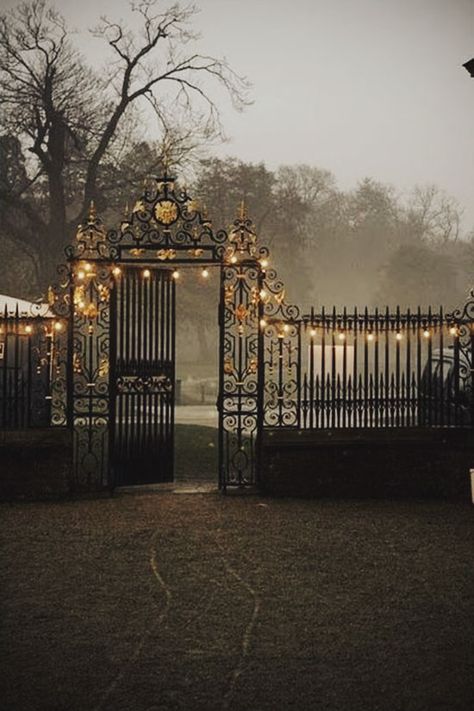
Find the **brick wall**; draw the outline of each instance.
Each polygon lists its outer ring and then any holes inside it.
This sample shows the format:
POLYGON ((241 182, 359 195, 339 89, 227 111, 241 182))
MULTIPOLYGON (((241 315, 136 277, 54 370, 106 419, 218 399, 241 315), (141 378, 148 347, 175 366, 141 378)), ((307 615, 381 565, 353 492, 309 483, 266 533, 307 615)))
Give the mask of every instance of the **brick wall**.
POLYGON ((407 430, 388 430, 327 431, 267 430, 263 433, 260 472, 261 487, 264 492, 275 495, 315 497, 434 498, 471 501, 469 469, 474 467, 474 436, 469 430, 407 430))
POLYGON ((51 498, 64 496, 70 493, 72 462, 72 440, 70 431, 62 428, 47 428, 13 431, 0 431, 0 500, 51 498))

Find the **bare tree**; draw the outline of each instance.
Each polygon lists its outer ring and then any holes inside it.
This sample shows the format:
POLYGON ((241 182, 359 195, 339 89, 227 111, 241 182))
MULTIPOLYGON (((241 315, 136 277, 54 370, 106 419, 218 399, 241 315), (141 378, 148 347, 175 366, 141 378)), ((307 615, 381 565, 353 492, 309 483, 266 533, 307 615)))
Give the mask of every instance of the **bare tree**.
POLYGON ((416 238, 438 244, 444 244, 457 241, 460 235, 461 228, 462 210, 457 201, 435 185, 431 184, 423 186, 416 186, 409 197, 406 213, 408 225, 416 238))
POLYGON ((101 170, 116 149, 125 144, 123 129, 128 128, 127 143, 133 142, 133 132, 127 122, 133 119, 140 104, 151 108, 161 127, 161 147, 172 161, 181 160, 201 144, 222 135, 218 107, 211 97, 206 81, 212 80, 224 89, 238 110, 247 103, 248 82, 236 74, 225 61, 193 52, 192 47, 197 37, 190 26, 196 12, 196 7, 176 4, 166 7, 158 0, 144 0, 131 4, 131 10, 139 20, 137 32, 127 29, 125 24, 103 18, 92 34, 106 42, 113 56, 103 74, 90 68, 74 46, 71 33, 61 15, 44 0, 29 0, 0 18, 0 90, 3 100, 0 116, 0 125, 5 134, 18 137, 30 156, 27 181, 20 192, 10 187, 0 192, 3 210, 25 208, 31 229, 12 229, 11 236, 22 245, 35 239, 41 268, 47 279, 58 256, 58 248, 70 239, 71 233, 90 201, 97 197, 101 170), (38 196, 41 186, 46 197, 46 207, 38 196))

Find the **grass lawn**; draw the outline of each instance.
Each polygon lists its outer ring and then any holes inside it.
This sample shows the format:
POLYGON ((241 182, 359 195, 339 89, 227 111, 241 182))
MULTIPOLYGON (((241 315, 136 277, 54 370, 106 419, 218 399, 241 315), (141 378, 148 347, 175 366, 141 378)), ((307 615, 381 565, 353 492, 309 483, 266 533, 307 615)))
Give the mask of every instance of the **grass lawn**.
POLYGON ((2 583, 0 643, 0 709, 11 711, 160 711, 189 710, 310 711, 467 711, 474 706, 473 510, 468 506, 442 503, 275 500, 252 496, 188 495, 169 492, 118 495, 113 498, 55 503, 18 503, 0 506, 2 583))
POLYGON ((175 428, 175 450, 174 469, 176 481, 192 479, 196 481, 205 480, 218 481, 218 429, 205 426, 177 424, 175 428))

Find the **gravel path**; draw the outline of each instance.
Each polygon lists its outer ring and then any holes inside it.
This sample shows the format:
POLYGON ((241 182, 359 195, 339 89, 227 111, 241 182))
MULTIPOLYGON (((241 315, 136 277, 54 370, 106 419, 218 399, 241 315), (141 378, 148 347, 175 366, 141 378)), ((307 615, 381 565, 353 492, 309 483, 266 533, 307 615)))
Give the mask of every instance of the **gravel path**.
POLYGON ((162 493, 121 494, 113 498, 57 503, 1 505, 2 599, 0 709, 7 711, 156 711, 229 709, 255 711, 308 710, 349 711, 466 711, 474 707, 473 512, 469 506, 435 503, 276 500, 208 494, 178 495, 169 490, 162 493))

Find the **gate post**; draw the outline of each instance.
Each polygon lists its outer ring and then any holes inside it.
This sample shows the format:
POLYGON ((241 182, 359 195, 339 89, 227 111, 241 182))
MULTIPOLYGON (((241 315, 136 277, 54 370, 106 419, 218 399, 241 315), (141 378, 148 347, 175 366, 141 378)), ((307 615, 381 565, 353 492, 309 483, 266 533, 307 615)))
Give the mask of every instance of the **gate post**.
POLYGON ((262 335, 260 325, 263 309, 262 289, 264 280, 264 271, 262 263, 268 255, 268 250, 258 245, 252 221, 247 216, 243 203, 240 214, 230 229, 221 271, 221 300, 219 314, 220 342, 220 384, 219 407, 220 469, 219 476, 220 486, 225 490, 228 485, 242 487, 258 484, 258 451, 262 421, 262 375, 262 335))
MULTIPOLYGON (((474 288, 471 288, 463 306, 455 310, 452 315, 454 325, 456 329, 455 348, 455 374, 454 372, 457 401, 458 403, 460 395, 465 397, 468 404, 468 422, 471 429, 474 429, 474 288)), ((459 404, 456 404, 456 409, 459 410, 459 404)))
POLYGON ((73 432, 73 486, 75 491, 98 491, 112 486, 109 475, 110 404, 109 388, 110 332, 111 327, 110 306, 110 293, 114 286, 114 272, 107 244, 104 226, 91 203, 87 221, 78 226, 75 243, 65 249, 69 268, 67 282, 69 310, 68 387, 68 424, 73 432))

